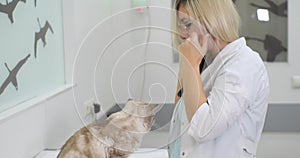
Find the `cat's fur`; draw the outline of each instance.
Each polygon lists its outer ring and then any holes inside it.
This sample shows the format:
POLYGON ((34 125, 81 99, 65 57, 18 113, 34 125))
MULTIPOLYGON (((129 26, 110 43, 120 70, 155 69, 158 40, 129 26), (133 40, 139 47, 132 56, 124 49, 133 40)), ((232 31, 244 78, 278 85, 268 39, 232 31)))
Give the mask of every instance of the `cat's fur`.
POLYGON ((151 105, 151 106, 144 103, 131 100, 129 100, 125 106, 122 111, 114 113, 107 118, 106 122, 98 123, 91 124, 87 126, 82 128, 73 135, 63 146, 57 158, 126 158, 140 146, 141 140, 144 134, 148 132, 153 124, 154 120, 154 110, 156 106, 151 105))

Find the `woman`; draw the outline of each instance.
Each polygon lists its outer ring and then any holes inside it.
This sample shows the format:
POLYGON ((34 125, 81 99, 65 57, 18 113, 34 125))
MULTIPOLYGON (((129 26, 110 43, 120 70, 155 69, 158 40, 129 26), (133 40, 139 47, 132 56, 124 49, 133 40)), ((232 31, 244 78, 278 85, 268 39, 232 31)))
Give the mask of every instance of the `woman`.
POLYGON ((176 106, 171 125, 171 138, 169 148, 169 154, 171 158, 179 157, 198 158, 242 158, 255 157, 257 147, 262 131, 265 119, 268 104, 267 100, 269 93, 269 84, 267 72, 263 62, 258 54, 248 47, 244 38, 238 38, 239 17, 232 0, 177 0, 174 7, 177 11, 176 20, 180 37, 183 42, 179 45, 180 59, 180 64, 179 79, 175 104, 176 106))

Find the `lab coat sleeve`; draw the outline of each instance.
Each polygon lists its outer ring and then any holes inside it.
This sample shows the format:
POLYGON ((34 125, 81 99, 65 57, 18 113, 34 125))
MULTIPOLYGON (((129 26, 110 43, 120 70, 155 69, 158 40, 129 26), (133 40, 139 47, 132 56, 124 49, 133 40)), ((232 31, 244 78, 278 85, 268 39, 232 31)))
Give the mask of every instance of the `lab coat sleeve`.
POLYGON ((225 72, 216 78, 214 85, 208 97, 208 104, 206 103, 200 106, 194 115, 191 121, 190 127, 188 131, 188 134, 194 137, 199 143, 208 141, 213 139, 221 135, 226 129, 230 127, 245 110, 249 104, 249 92, 253 86, 249 83, 243 82, 249 80, 241 77, 238 73, 230 72, 225 72))

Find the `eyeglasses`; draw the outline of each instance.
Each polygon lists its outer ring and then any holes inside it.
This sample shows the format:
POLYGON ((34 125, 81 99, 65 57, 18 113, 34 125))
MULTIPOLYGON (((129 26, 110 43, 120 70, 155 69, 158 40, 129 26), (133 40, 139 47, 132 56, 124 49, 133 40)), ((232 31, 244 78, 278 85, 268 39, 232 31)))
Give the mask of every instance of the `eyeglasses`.
POLYGON ((186 37, 188 37, 191 32, 199 32, 199 33, 204 35, 210 32, 203 26, 205 25, 203 25, 198 22, 194 20, 188 19, 190 20, 184 21, 182 21, 182 22, 178 24, 178 31, 179 31, 178 33, 186 37))
POLYGON ((179 29, 179 33, 184 33, 182 32, 187 33, 188 33, 190 29, 193 24, 193 22, 194 21, 190 20, 189 21, 178 24, 178 29, 179 27, 178 31, 179 29))

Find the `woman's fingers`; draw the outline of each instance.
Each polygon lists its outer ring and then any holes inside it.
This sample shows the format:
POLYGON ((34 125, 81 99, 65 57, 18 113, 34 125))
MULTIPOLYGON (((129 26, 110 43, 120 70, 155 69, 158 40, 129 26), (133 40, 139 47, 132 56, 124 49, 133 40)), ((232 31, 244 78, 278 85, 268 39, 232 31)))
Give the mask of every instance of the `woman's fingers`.
POLYGON ((189 38, 187 40, 192 43, 193 46, 197 49, 198 53, 200 53, 202 57, 206 54, 209 42, 210 35, 208 34, 207 34, 203 36, 202 35, 201 42, 199 42, 197 33, 195 32, 193 32, 189 38))

